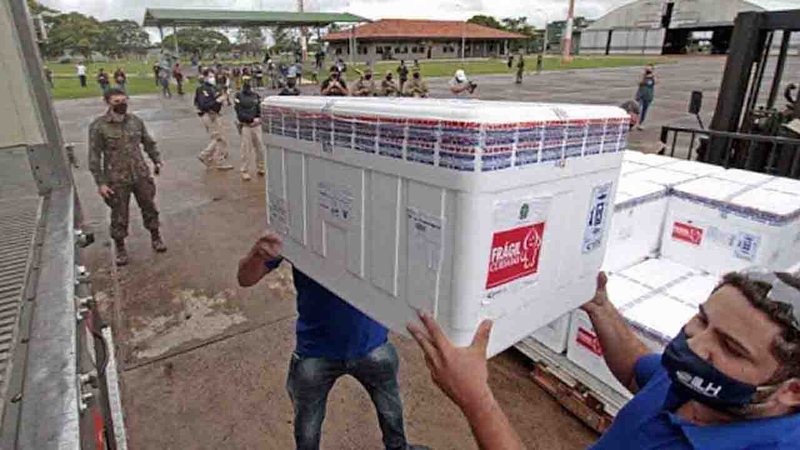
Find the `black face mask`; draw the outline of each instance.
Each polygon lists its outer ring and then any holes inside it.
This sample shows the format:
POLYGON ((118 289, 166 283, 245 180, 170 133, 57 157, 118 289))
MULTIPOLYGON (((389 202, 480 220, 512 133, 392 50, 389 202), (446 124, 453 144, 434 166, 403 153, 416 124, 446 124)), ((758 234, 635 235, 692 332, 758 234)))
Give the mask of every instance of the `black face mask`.
POLYGON ((420 78, 420 74, 416 73, 418 74, 414 74, 413 77, 414 79, 418 79, 420 78))
POLYGON ((250 84, 248 83, 247 83, 243 85, 243 91, 246 92, 250 92, 252 88, 250 84))
POLYGON ((121 103, 119 104, 113 105, 111 108, 113 112, 120 115, 124 115, 127 113, 128 105, 127 103, 121 103))
POLYGON ((372 79, 372 75, 366 75, 365 78, 366 80, 370 80, 372 79))

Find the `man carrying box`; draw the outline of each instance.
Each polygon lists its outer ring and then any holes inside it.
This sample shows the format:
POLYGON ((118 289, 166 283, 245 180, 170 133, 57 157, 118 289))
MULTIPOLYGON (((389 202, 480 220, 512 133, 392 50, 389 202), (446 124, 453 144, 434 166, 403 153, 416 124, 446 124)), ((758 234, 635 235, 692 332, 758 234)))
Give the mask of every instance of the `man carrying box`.
MULTIPOLYGON (((427 447, 408 445, 404 434, 403 411, 397 378, 399 359, 394 346, 386 339, 389 331, 294 267, 293 275, 297 296, 296 348, 291 358, 287 383, 287 388, 294 407, 295 442, 298 450, 319 449, 322 424, 324 420, 328 393, 338 378, 345 375, 351 375, 362 384, 369 394, 376 408, 386 450, 411 449, 423 450, 427 447)), ((257 240, 249 252, 239 263, 238 280, 241 287, 249 287, 258 283, 262 278, 282 263, 282 238, 276 233, 268 232, 257 240)))
MULTIPOLYGON (((652 354, 637 338, 608 298, 605 287, 607 280, 604 274, 599 274, 596 295, 583 308, 589 315, 602 345, 605 360, 615 377, 636 396, 619 412, 614 423, 591 449, 676 449, 795 449, 800 441, 800 278, 784 273, 754 270, 726 275, 708 299, 661 355, 652 354)), ((481 449, 522 449, 523 444, 495 399, 487 383, 486 350, 492 322, 482 322, 470 347, 455 349, 430 315, 420 314, 424 327, 412 323, 408 328, 422 348, 434 381, 465 413, 481 449)))

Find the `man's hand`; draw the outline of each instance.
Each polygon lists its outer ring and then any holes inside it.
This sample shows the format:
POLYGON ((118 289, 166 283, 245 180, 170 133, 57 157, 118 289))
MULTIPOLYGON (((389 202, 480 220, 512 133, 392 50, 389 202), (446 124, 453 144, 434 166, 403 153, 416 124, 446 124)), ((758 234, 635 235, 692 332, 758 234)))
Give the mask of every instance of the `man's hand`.
POLYGON ((255 127, 256 127, 261 125, 261 121, 260 117, 257 117, 253 119, 252 126, 255 127))
POLYGON ((258 239, 251 249, 251 253, 265 261, 271 261, 279 257, 282 253, 283 244, 282 237, 276 233, 271 231, 267 231, 258 239))
POLYGON ((98 192, 101 197, 105 199, 108 199, 115 194, 114 190, 109 187, 110 186, 104 185, 100 185, 98 189, 98 192))
POLYGON ((422 349, 425 354, 425 359, 433 380, 439 388, 467 414, 469 410, 479 407, 493 397, 488 384, 488 374, 486 358, 486 351, 492 326, 492 322, 488 320, 483 321, 480 325, 470 346, 461 348, 454 347, 433 318, 425 313, 420 313, 419 317, 425 329, 414 323, 408 324, 407 328, 422 349))
POLYGON ((611 304, 607 292, 606 287, 608 279, 604 272, 599 272, 597 276, 596 287, 596 291, 593 298, 582 306, 581 308, 590 315, 606 307, 611 304))

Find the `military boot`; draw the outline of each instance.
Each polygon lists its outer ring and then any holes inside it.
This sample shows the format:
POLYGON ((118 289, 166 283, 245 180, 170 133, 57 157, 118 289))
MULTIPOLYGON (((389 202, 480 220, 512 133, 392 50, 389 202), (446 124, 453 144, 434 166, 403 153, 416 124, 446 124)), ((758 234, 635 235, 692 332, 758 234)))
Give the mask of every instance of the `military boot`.
POLYGON ((151 231, 151 240, 153 249, 157 252, 162 253, 167 251, 167 248, 161 237, 159 230, 151 231))
POLYGON ((128 264, 128 255, 125 246, 124 240, 115 240, 115 252, 116 256, 115 261, 117 266, 124 266, 128 264))

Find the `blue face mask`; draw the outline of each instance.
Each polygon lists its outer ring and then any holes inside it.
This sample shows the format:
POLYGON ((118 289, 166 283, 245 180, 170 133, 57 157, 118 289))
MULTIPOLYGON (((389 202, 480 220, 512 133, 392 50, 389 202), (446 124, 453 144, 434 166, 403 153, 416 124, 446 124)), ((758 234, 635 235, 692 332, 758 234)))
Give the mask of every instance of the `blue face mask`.
POLYGON ((690 349, 685 331, 681 331, 670 343, 662 356, 662 364, 667 370, 672 382, 672 392, 684 401, 693 400, 717 410, 729 411, 743 408, 751 404, 759 387, 736 380, 722 373, 700 357, 690 349))

